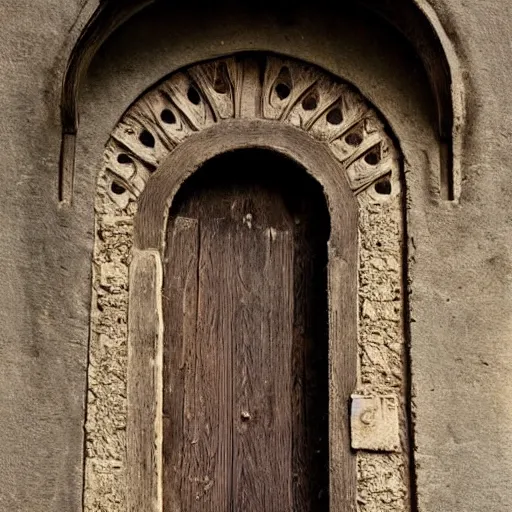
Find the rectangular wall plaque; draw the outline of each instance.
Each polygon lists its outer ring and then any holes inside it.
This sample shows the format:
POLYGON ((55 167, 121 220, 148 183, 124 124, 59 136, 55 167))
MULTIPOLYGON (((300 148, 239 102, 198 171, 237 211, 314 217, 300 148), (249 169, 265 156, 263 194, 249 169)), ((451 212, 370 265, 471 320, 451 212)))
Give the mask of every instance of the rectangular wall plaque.
POLYGON ((353 449, 392 452, 400 451, 398 408, 396 396, 390 395, 375 396, 369 395, 368 396, 352 394, 351 415, 351 445, 353 449))

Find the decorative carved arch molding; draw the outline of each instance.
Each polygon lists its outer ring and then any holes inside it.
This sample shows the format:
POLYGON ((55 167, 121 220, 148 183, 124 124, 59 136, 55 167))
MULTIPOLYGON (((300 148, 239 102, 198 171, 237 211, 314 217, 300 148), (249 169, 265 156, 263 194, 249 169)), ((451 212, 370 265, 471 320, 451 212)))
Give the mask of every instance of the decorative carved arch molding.
POLYGON ((261 148, 284 154, 307 170, 323 186, 331 219, 328 268, 330 389, 329 404, 331 510, 402 511, 410 510, 409 443, 407 408, 407 375, 403 315, 403 212, 400 155, 379 114, 352 86, 315 67, 283 58, 254 53, 237 55, 199 64, 170 76, 140 98, 120 120, 106 146, 104 166, 99 175, 96 203, 96 228, 86 447, 85 510, 162 512, 161 462, 162 322, 161 312, 162 258, 167 217, 173 198, 184 180, 215 155, 243 148, 261 148), (352 446, 361 449, 357 454, 350 449, 348 403, 352 393, 357 393, 352 410, 352 446), (375 416, 385 416, 386 422, 374 421, 375 416))
MULTIPOLYGON (((358 5, 382 17, 384 23, 389 23, 405 36, 415 49, 426 70, 437 106, 437 117, 441 163, 440 190, 442 198, 458 201, 460 196, 461 180, 460 165, 465 123, 465 107, 464 81, 457 53, 436 13, 427 0, 396 0, 392 1, 370 0, 358 0, 358 5)), ((76 138, 79 124, 79 114, 78 97, 82 81, 96 52, 115 30, 143 9, 158 2, 156 0, 102 0, 86 24, 79 20, 84 27, 71 50, 64 74, 61 103, 62 136, 59 175, 59 200, 64 203, 71 203, 73 195, 76 138)), ((92 0, 86 3, 89 9, 98 0, 92 0)))

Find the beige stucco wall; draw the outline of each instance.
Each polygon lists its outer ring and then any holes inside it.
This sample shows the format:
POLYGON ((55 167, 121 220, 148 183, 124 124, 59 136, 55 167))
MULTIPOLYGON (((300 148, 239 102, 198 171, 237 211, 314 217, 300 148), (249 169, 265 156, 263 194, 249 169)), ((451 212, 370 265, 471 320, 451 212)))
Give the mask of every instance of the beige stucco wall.
POLYGON ((233 50, 236 45, 277 49, 316 63, 352 81, 385 114, 397 136, 406 157, 411 338, 419 511, 502 511, 512 508, 512 430, 511 259, 512 134, 509 120, 512 113, 508 90, 511 79, 512 37, 509 29, 512 7, 508 0, 459 2, 454 0, 431 1, 461 61, 468 100, 468 114, 462 164, 463 176, 461 202, 457 205, 440 201, 436 195, 437 157, 432 126, 432 100, 426 91, 426 82, 401 40, 366 23, 362 28, 343 10, 329 12, 327 25, 318 28, 319 9, 309 16, 284 20, 274 16, 244 15, 248 29, 242 32, 231 22, 216 23, 212 12, 196 13, 195 31, 186 30, 179 17, 143 14, 112 37, 93 64, 82 98, 75 201, 71 209, 57 205, 57 174, 60 142, 59 91, 67 52, 83 3, 63 0, 3 1, 0 7, 0 71, 0 125, 2 136, 2 189, 0 257, 4 268, 0 298, 0 438, 4 441, 0 458, 0 510, 41 511, 81 511, 83 475, 83 443, 93 230, 93 205, 95 178, 109 132, 128 105, 153 82, 188 62, 233 50))

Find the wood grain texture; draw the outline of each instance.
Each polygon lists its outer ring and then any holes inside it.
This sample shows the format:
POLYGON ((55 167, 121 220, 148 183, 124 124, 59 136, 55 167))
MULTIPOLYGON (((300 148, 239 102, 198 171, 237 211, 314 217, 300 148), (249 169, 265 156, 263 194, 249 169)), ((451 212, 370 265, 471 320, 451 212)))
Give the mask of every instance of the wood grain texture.
MULTIPOLYGON (((188 401, 194 399, 185 393, 194 389, 197 307, 197 272, 199 253, 199 233, 197 219, 175 218, 170 228, 167 243, 169 250, 164 266, 165 289, 162 297, 165 322, 164 339, 163 392, 163 429, 166 434, 166 441, 163 445, 163 482, 179 482, 181 473, 192 471, 190 454, 187 450, 190 446, 190 418, 188 401), (182 414, 177 414, 178 409, 182 414)), ((180 511, 181 498, 179 485, 172 485, 164 495, 164 511, 180 511)))
POLYGON ((235 451, 233 461, 233 510, 248 510, 260 512, 291 512, 293 508, 292 485, 293 474, 292 453, 293 421, 291 412, 292 404, 292 370, 291 365, 293 338, 293 241, 292 232, 278 231, 270 227, 265 229, 245 225, 236 230, 234 247, 235 259, 233 280, 236 296, 233 323, 233 334, 236 341, 234 355, 234 420, 235 426, 234 441, 235 451))
POLYGON ((164 377, 164 455, 164 510, 177 511, 230 510, 231 500, 233 446, 232 371, 233 336, 231 318, 233 309, 228 270, 232 268, 229 258, 232 246, 229 227, 224 219, 204 219, 200 231, 198 219, 178 217, 170 224, 168 242, 168 255, 166 259, 165 316, 168 329, 165 336, 164 365, 167 371, 164 377))
MULTIPOLYGON (((196 425, 197 435, 196 440, 197 454, 195 458, 198 475, 204 475, 204 492, 196 494, 196 505, 186 509, 195 512, 210 510, 231 510, 233 443, 233 386, 233 335, 231 327, 233 300, 229 278, 229 270, 232 266, 231 235, 228 223, 223 219, 209 218, 200 220, 200 245, 197 341, 198 353, 195 380, 195 408, 191 413, 197 416, 196 425)), ((182 480, 190 475, 183 474, 182 480)))
POLYGON ((329 402, 330 482, 330 497, 331 509, 347 512, 356 510, 356 493, 357 477, 355 465, 350 459, 351 450, 349 424, 350 420, 349 409, 350 393, 356 386, 357 373, 354 367, 357 360, 357 344, 349 342, 357 339, 357 267, 351 266, 331 249, 329 253, 329 272, 328 279, 329 301, 329 336, 330 342, 329 365, 329 402))
MULTIPOLYGON (((169 510, 204 510, 319 511, 328 510, 329 491, 328 446, 328 382, 327 283, 326 268, 329 219, 320 187, 297 166, 285 158, 259 150, 224 156, 211 162, 182 188, 171 215, 168 229, 164 301, 175 310, 165 309, 166 329, 165 367, 175 366, 167 372, 172 383, 182 371, 177 354, 194 354, 194 366, 181 362, 196 374, 195 381, 181 381, 186 388, 164 404, 170 427, 165 429, 165 464, 180 458, 171 451, 179 450, 184 461, 194 449, 196 466, 181 466, 170 479, 165 475, 165 502, 172 501, 169 510), (194 445, 187 444, 187 433, 171 425, 185 423, 181 411, 188 417, 198 418, 200 431, 203 424, 212 425, 209 438, 193 438, 194 445), (194 282, 191 254, 198 250, 197 314, 183 310, 194 307, 194 302, 183 295, 183 282, 194 282), (182 333, 181 323, 188 324, 195 316, 198 331, 185 340, 195 348, 183 349, 183 340, 175 339, 175 346, 166 346, 182 333), (188 226, 187 244, 177 233, 182 225, 188 226), (195 241, 197 224, 200 232, 198 249, 195 241), (203 446, 216 448, 213 461, 209 450, 203 446), (189 393, 194 395, 194 401, 184 402, 189 393), (195 478, 196 472, 208 478, 195 478), (209 343, 212 335, 218 343, 209 343)), ((164 393, 173 395, 165 380, 164 393)))
POLYGON ((161 419, 162 413, 160 396, 162 373, 161 353, 162 339, 162 317, 161 306, 162 272, 160 254, 154 251, 135 251, 130 268, 130 285, 128 334, 128 375, 127 396, 128 404, 127 437, 127 506, 129 512, 161 512, 161 419))
MULTIPOLYGON (((151 179, 142 195, 135 230, 135 242, 138 247, 161 247, 169 208, 179 187, 185 178, 216 154, 241 148, 272 148, 278 153, 290 157, 308 170, 322 185, 328 204, 331 223, 327 268, 329 279, 328 293, 329 311, 329 472, 328 477, 330 510, 345 512, 355 510, 356 470, 354 454, 350 450, 348 423, 348 407, 350 396, 356 386, 357 352, 357 205, 339 165, 325 146, 292 128, 275 123, 274 130, 269 130, 268 122, 238 120, 213 127, 186 141, 176 149, 151 179)), ((307 478, 309 469, 301 469, 301 463, 310 468, 311 461, 306 452, 299 456, 303 444, 293 433, 293 503, 308 503, 311 482, 307 478), (304 498, 297 498, 302 487, 304 498)), ((297 399, 292 408, 293 422, 304 421, 308 417, 307 406, 297 399)), ((307 382, 315 382, 315 373, 304 372, 303 378, 293 377, 292 388, 297 390, 307 382)), ((293 362, 306 361, 309 352, 297 356, 294 349, 293 362)), ((315 400, 306 398, 303 402, 315 407, 315 400)), ((294 318, 294 332, 301 329, 294 318)), ((153 395, 159 391, 149 390, 148 394, 153 395)), ((322 510, 317 505, 310 510, 322 510)), ((191 216, 184 211, 180 215, 191 216)), ((287 231, 283 225, 278 228, 287 231)))

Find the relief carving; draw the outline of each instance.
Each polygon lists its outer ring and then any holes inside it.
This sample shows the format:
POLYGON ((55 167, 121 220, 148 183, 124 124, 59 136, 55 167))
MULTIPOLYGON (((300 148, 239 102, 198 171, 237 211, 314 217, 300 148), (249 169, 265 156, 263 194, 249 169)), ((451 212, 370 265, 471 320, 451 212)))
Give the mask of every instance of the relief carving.
POLYGON ((373 202, 387 201, 400 192, 399 167, 398 154, 378 115, 354 87, 322 72, 316 67, 277 57, 253 58, 231 57, 194 66, 185 72, 177 72, 148 93, 131 108, 114 130, 106 150, 107 168, 112 175, 110 196, 119 206, 124 207, 130 199, 136 199, 152 173, 171 151, 185 139, 194 133, 229 118, 259 118, 293 125, 326 143, 345 169, 347 179, 355 194, 368 191, 364 198, 373 202), (385 186, 372 187, 378 180, 387 182, 385 186))

